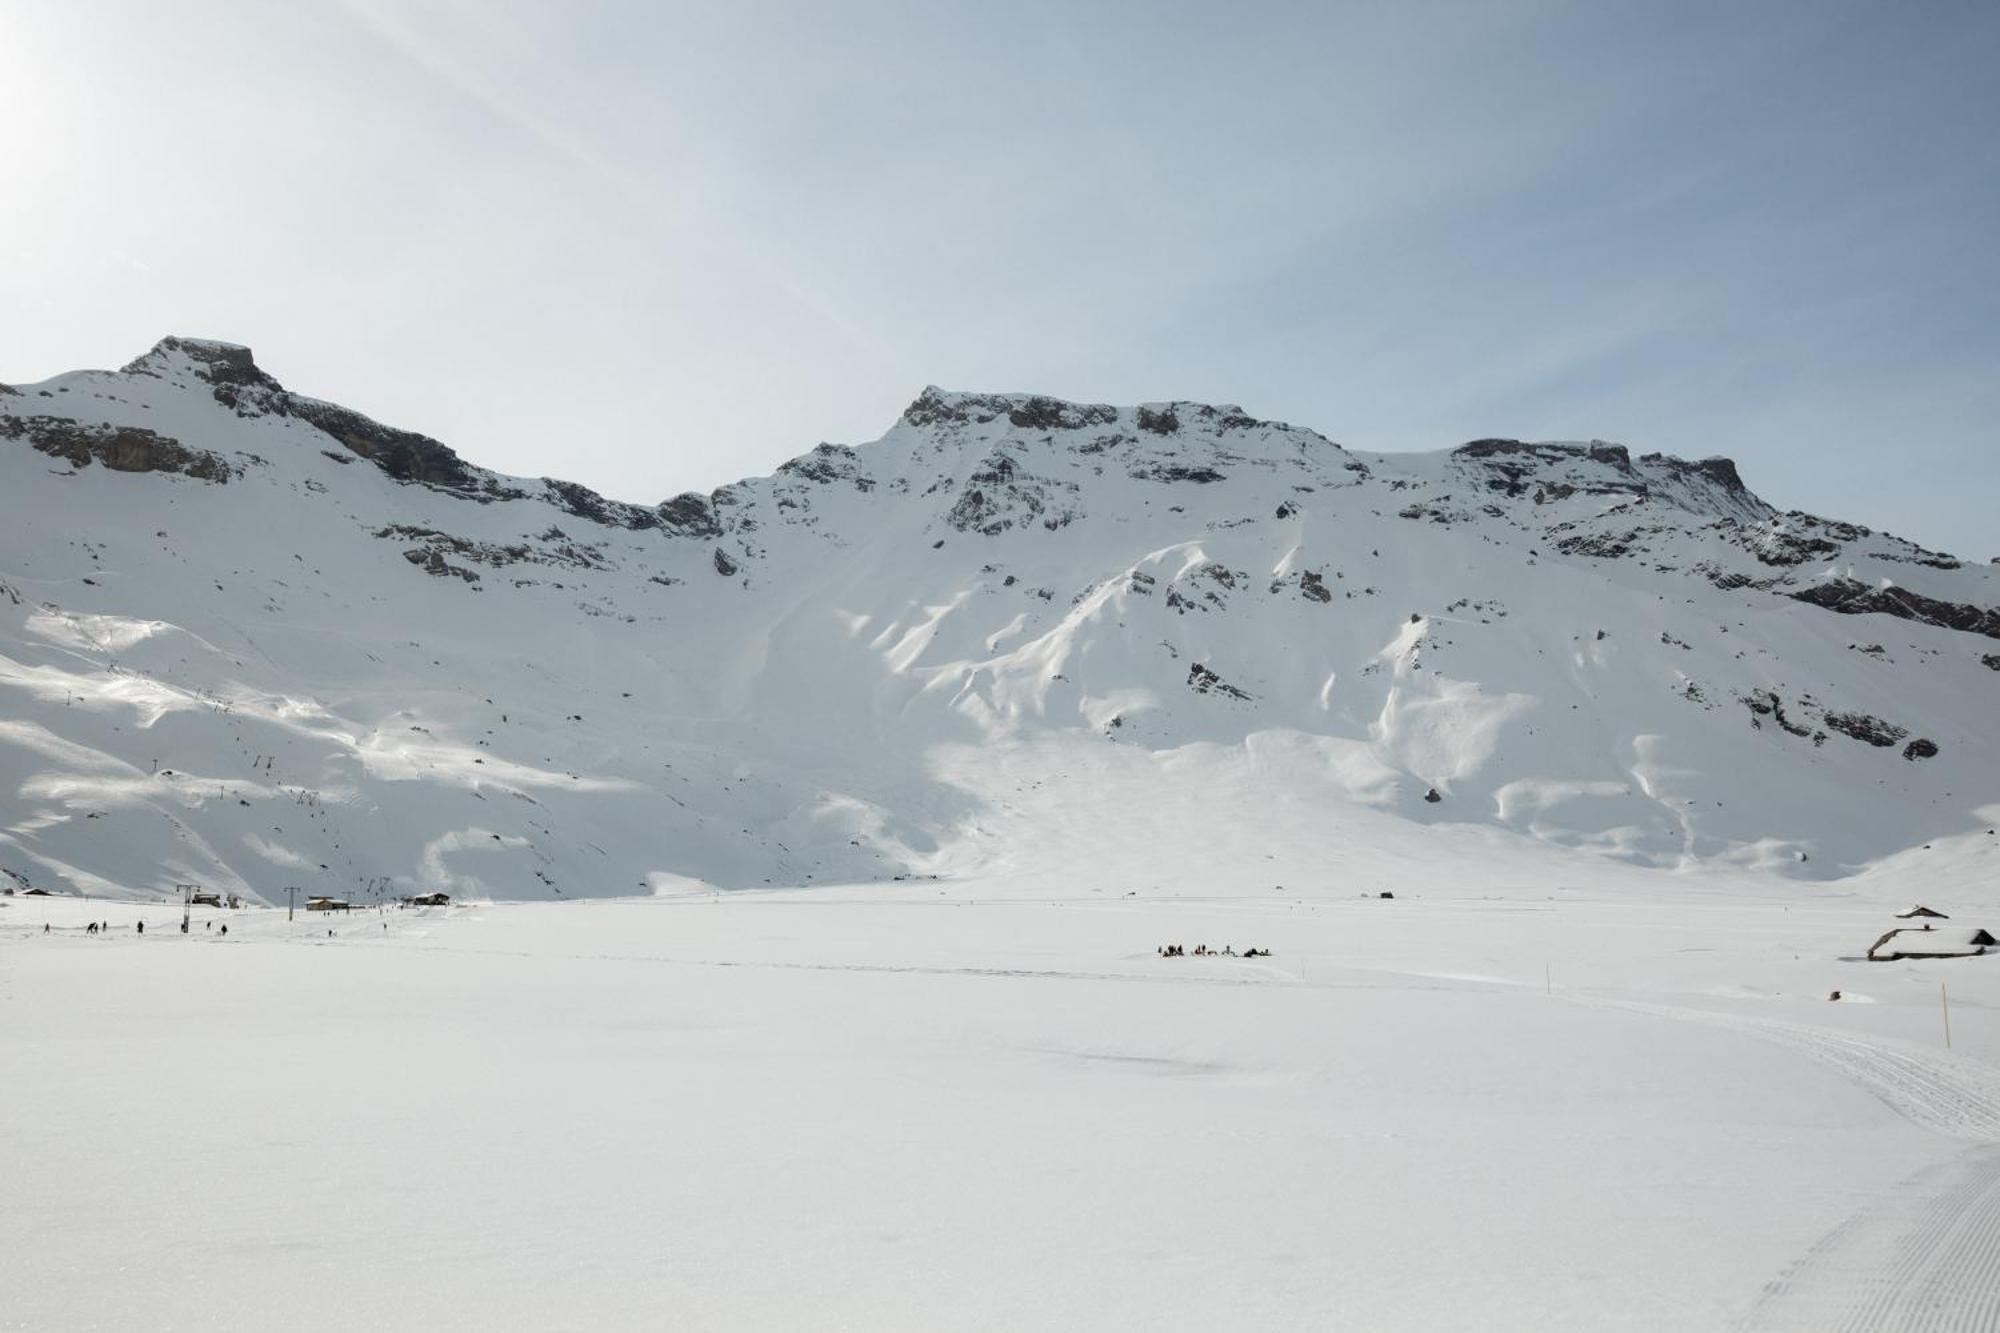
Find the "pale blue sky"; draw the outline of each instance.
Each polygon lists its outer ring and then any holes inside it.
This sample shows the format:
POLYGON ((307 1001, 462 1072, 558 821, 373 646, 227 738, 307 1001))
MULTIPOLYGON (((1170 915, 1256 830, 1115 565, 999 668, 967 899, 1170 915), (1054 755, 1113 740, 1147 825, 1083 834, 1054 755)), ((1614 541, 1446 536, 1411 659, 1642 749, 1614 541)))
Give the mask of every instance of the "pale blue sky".
POLYGON ((2000 548, 2000 5, 1983 2, 1256 4, 584 4, 0 0, 0 380, 123 361, 168 331, 243 340, 289 384, 443 438, 476 462, 647 501, 766 470, 821 439, 872 439, 925 383, 1112 401, 1202 397, 1315 427, 1357 449, 1441 448, 1481 435, 1616 439, 1643 450, 1731 455, 1766 499, 1877 525, 1982 560, 2000 548))

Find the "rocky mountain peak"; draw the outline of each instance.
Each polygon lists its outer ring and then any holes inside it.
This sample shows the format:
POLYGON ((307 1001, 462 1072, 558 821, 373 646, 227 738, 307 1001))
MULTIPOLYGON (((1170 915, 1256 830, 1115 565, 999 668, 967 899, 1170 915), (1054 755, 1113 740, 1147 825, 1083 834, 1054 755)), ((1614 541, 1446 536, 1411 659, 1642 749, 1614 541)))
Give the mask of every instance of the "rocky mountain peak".
POLYGON ((282 385, 257 366, 251 349, 246 346, 222 341, 170 335, 160 340, 145 354, 123 366, 120 373, 163 377, 186 373, 212 386, 236 388, 261 388, 282 392, 282 385))
POLYGON ((1627 446, 1595 440, 1586 442, 1530 442, 1501 438, 1473 440, 1451 451, 1453 469, 1482 488, 1511 497, 1530 496, 1538 503, 1578 494, 1664 503, 1696 514, 1754 522, 1765 521, 1778 512, 1745 487, 1733 461, 1719 456, 1692 461, 1656 452, 1633 458, 1627 446))
POLYGON ((929 385, 901 416, 902 423, 917 427, 944 425, 989 425, 1003 420, 1017 429, 1045 431, 1070 430, 1110 424, 1118 420, 1118 408, 1103 404, 1076 404, 1041 395, 1023 394, 995 394, 948 391, 929 385))

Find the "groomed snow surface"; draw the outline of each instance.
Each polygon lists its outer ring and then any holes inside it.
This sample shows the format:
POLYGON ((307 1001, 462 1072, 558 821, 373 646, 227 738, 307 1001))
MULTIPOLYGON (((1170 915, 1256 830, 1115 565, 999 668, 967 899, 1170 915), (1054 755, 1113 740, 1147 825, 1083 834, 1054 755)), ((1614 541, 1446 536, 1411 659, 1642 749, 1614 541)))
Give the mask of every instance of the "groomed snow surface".
MULTIPOLYGON (((185 938, 173 906, 76 898, 0 897, 0 1326, 22 1329, 748 1328, 1979 1329, 2000 1316, 2000 958, 1882 964, 1857 958, 1919 883, 1908 873, 1837 894, 1646 873, 1601 886, 1470 867, 1208 893, 1201 884, 1129 880, 1105 862, 1069 882, 991 880, 314 915, 199 909, 185 938), (1157 956, 1167 944, 1271 948, 1271 959, 1157 956), (1954 1049, 1944 1050, 1939 982, 1951 987, 1954 1049)), ((1984 839, 1933 851, 1969 883, 1993 867, 1984 839)), ((1935 904, 1972 924, 1977 902, 1935 904)))

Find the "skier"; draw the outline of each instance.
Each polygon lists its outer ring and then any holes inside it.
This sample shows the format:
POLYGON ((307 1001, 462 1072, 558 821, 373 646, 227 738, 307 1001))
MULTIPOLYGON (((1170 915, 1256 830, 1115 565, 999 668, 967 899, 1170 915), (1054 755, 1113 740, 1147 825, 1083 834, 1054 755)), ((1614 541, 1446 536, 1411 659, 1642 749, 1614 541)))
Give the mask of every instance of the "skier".
POLYGON ((143 935, 145 929, 143 921, 138 921, 135 924, 136 933, 143 935))

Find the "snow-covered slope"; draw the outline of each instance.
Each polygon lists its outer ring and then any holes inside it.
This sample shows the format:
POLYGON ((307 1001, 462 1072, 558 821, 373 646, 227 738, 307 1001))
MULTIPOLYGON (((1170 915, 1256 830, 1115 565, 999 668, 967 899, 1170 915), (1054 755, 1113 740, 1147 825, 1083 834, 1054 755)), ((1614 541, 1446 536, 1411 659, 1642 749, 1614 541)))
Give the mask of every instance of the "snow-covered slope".
POLYGON ((1747 490, 1728 461, 1633 455, 1620 446, 1483 440, 1432 455, 1368 455, 1234 408, 1178 402, 1128 408, 926 390, 879 442, 820 446, 765 477, 644 508, 567 483, 497 476, 432 440, 284 390, 239 346, 170 338, 119 372, 81 372, 0 392, 0 869, 52 888, 148 893, 188 880, 281 902, 285 885, 367 898, 427 887, 521 898, 631 893, 691 878, 734 886, 1011 870, 1058 874, 1070 849, 1037 833, 1052 802, 1120 844, 1135 878, 1194 876, 1225 886, 1336 872, 1346 858, 1572 848, 1656 867, 1728 866, 1828 878, 1941 838, 1982 837, 2000 813, 2000 574, 1862 527, 1778 511, 1747 490))

